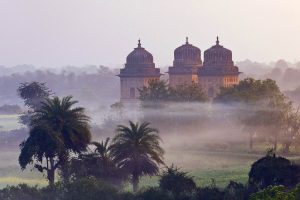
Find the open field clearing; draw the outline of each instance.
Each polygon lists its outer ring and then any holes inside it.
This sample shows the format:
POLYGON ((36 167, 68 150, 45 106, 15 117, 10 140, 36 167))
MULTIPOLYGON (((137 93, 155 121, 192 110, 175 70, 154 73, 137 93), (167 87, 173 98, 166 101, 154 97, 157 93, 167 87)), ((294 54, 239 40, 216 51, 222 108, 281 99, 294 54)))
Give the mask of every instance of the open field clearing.
POLYGON ((19 123, 18 122, 19 115, 0 115, 0 131, 7 131, 20 128, 24 126, 23 125, 19 123))

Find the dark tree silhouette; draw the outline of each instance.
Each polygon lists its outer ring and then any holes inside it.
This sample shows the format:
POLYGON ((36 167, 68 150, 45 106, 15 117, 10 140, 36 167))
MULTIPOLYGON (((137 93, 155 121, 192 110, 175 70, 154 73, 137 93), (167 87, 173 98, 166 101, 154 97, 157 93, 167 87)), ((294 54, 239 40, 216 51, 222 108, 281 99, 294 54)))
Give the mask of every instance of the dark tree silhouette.
POLYGON ((196 184, 193 179, 193 178, 187 175, 187 172, 180 171, 176 166, 175 168, 173 164, 171 167, 167 167, 167 169, 163 172, 159 181, 159 187, 163 190, 165 190, 171 192, 176 196, 178 196, 185 193, 190 193, 196 190, 196 184))
POLYGON ((40 164, 35 165, 39 171, 47 170, 47 172, 51 172, 50 177, 48 177, 49 183, 53 184, 54 180, 54 176, 53 172, 56 168, 60 167, 64 179, 68 180, 69 176, 68 171, 68 159, 71 152, 76 154, 85 151, 88 144, 90 143, 91 135, 89 128, 89 117, 85 115, 84 108, 80 107, 71 108, 78 102, 76 101, 72 101, 72 97, 68 96, 61 99, 57 97, 50 99, 46 99, 42 104, 41 108, 37 110, 31 118, 29 138, 21 144, 21 153, 19 159, 21 167, 24 168, 29 164, 35 161, 40 164), (42 166, 44 157, 46 160, 46 167, 42 166))
POLYGON ((163 157, 164 151, 160 145, 160 138, 158 135, 158 130, 154 128, 149 127, 149 123, 145 122, 141 124, 137 123, 130 122, 129 123, 129 127, 121 125, 118 126, 116 130, 117 134, 112 141, 111 152, 114 158, 120 167, 127 170, 131 175, 131 179, 133 187, 133 191, 136 192, 138 188, 139 178, 144 175, 153 175, 157 174, 159 170, 158 165, 160 164, 164 164, 163 157))
POLYGON ((269 152, 266 156, 258 160, 252 164, 251 169, 249 173, 249 186, 255 189, 262 189, 267 187, 271 185, 283 185, 290 188, 296 185, 300 180, 300 167, 292 163, 292 162, 285 158, 277 156, 273 152, 269 152))
POLYGON ((117 166, 117 164, 110 153, 109 137, 105 141, 99 142, 92 142, 91 144, 95 146, 94 152, 83 154, 81 154, 77 157, 71 159, 71 174, 77 179, 88 177, 94 177, 108 182, 114 185, 119 186, 121 185, 123 181, 127 180, 128 175, 125 171, 117 166))

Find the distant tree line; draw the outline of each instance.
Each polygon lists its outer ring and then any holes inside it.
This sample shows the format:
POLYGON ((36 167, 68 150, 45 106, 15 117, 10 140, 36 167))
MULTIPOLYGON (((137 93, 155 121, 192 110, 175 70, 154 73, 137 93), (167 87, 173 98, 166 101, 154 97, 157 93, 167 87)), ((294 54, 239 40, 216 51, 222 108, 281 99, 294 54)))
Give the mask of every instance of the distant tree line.
POLYGON ((52 92, 56 95, 60 96, 71 95, 80 100, 81 104, 92 106, 100 104, 109 105, 110 102, 115 101, 120 97, 117 92, 119 85, 119 78, 115 76, 118 72, 107 67, 99 66, 95 66, 91 67, 82 68, 70 67, 65 67, 60 70, 53 70, 49 69, 25 71, 25 69, 18 69, 19 72, 5 75, 0 74, 0 101, 6 104, 20 104, 15 92, 21 83, 29 83, 34 82, 46 83, 47 87, 51 88, 52 92), (105 98, 101 95, 105 93, 105 98))

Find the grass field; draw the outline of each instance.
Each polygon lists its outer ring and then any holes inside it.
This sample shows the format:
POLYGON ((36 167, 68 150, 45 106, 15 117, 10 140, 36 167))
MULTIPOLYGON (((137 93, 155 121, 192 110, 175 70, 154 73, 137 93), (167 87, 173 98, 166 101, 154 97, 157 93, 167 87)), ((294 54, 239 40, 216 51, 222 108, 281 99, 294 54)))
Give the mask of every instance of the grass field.
POLYGON ((19 115, 0 115, 0 131, 7 131, 15 129, 21 128, 23 125, 19 123, 18 122, 19 115))
MULTIPOLYGON (((175 137, 172 135, 163 137, 164 144, 163 145, 166 151, 165 159, 168 166, 174 163, 176 166, 184 171, 189 172, 189 175, 193 177, 198 186, 206 186, 211 185, 213 181, 218 187, 225 187, 231 180, 243 183, 247 182, 249 169, 252 163, 265 154, 266 150, 269 146, 266 144, 261 144, 256 146, 257 153, 248 153, 247 143, 239 143, 235 144, 225 143, 224 140, 219 141, 215 140, 207 141, 197 135, 191 136, 182 134, 175 137)), ((19 146, 17 145, 9 149, 5 148, 1 148, 0 159, 0 187, 4 187, 7 185, 16 185, 20 183, 26 183, 32 185, 36 185, 43 186, 47 184, 45 177, 35 170, 30 165, 26 171, 22 171, 18 165, 19 146)), ((0 124, 1 130, 9 130, 21 127, 18 123, 18 116, 16 115, 9 116, 5 115, 0 115, 0 124)), ((159 178, 157 175, 156 177, 142 177, 140 184, 141 187, 157 186, 159 178)), ((300 158, 295 156, 290 159, 298 159, 300 158)), ((126 188, 130 189, 129 184, 126 188)))
MULTIPOLYGON (((188 174, 193 177, 198 186, 207 186, 211 185, 213 180, 216 185, 221 188, 225 187, 231 180, 243 183, 246 183, 248 178, 248 174, 251 164, 261 156, 260 154, 254 154, 227 152, 217 152, 195 151, 183 151, 177 152, 173 151, 172 153, 166 153, 166 164, 170 166, 173 163, 184 171, 189 172, 188 174)), ((47 184, 45 177, 44 177, 30 166, 26 171, 22 172, 18 165, 17 156, 18 158, 19 151, 9 152, 4 152, 2 151, 0 155, 0 160, 5 160, 6 162, 0 164, 0 187, 4 187, 7 185, 16 185, 20 183, 26 183, 32 185, 36 185, 43 186, 47 184)), ((159 176, 153 177, 142 177, 140 184, 141 187, 157 186, 158 184, 159 176)), ((130 190, 132 186, 128 185, 126 188, 130 190)), ((293 157, 290 159, 300 159, 297 157, 293 157)))

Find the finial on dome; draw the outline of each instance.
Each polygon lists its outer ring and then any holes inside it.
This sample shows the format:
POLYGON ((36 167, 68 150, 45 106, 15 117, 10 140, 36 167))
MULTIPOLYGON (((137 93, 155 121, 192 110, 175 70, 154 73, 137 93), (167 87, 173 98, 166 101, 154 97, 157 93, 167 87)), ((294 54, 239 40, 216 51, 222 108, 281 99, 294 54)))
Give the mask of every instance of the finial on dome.
POLYGON ((217 35, 217 39, 216 44, 219 45, 219 37, 217 35))
POLYGON ((188 41, 188 37, 186 37, 186 44, 190 43, 188 41))
POLYGON ((141 40, 139 38, 138 43, 138 47, 141 47, 141 40))

